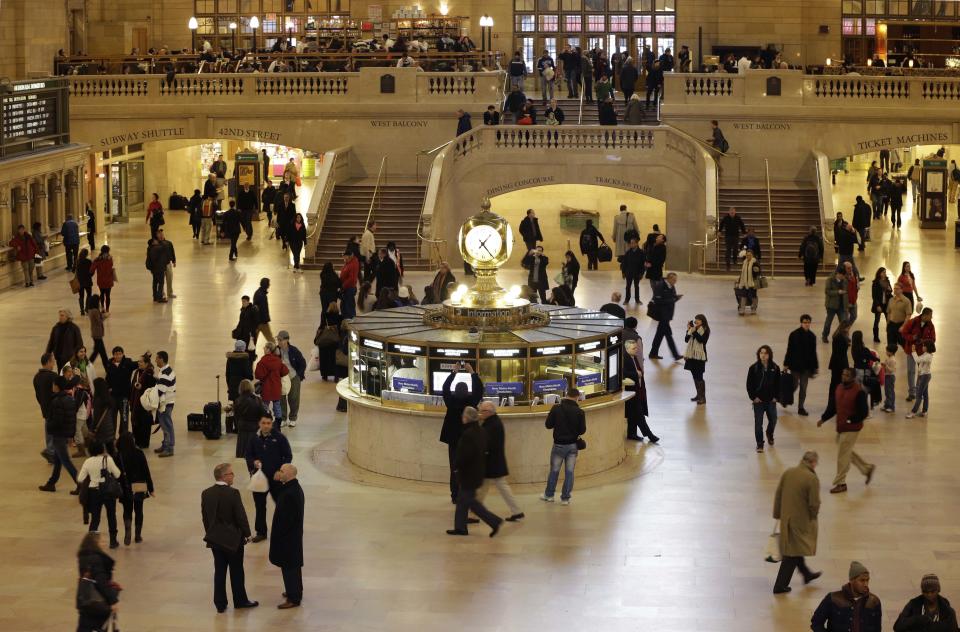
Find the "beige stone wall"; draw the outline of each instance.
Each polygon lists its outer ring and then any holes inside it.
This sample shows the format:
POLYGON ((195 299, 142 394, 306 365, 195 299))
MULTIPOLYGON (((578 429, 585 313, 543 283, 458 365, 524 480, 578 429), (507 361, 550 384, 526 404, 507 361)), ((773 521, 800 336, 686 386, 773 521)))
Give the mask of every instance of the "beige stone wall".
POLYGON ((108 0, 88 0, 87 5, 88 35, 87 50, 90 54, 124 54, 129 52, 133 45, 135 28, 146 28, 148 47, 178 49, 190 47, 191 35, 186 25, 193 12, 193 0, 125 0, 119 3, 108 0))
POLYGON ((0 4, 0 77, 8 77, 13 80, 52 73, 54 55, 61 48, 67 49, 68 34, 67 29, 67 0, 54 0, 38 5, 27 0, 3 0, 0 4))

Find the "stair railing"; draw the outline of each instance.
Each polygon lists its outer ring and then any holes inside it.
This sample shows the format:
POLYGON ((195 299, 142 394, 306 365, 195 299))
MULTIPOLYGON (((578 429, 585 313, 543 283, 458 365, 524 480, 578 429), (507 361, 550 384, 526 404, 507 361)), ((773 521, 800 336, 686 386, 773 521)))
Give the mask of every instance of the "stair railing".
POLYGON ((432 149, 418 151, 416 155, 416 173, 417 181, 420 181, 421 177, 420 172, 420 158, 426 156, 432 156, 453 142, 453 139, 452 139, 432 149))
POLYGON ((380 189, 381 185, 386 179, 387 156, 384 156, 381 162, 373 195, 364 227, 365 230, 370 224, 375 204, 379 212, 382 208, 382 197, 380 194, 380 189))
POLYGON ((826 228, 826 219, 829 212, 831 216, 833 211, 832 202, 832 191, 829 192, 830 197, 827 197, 829 189, 824 188, 823 176, 821 172, 823 168, 823 164, 827 163, 827 173, 829 173, 829 160, 826 155, 818 151, 814 151, 814 169, 816 176, 818 200, 820 219, 821 238, 824 243, 825 248, 834 245, 834 240, 829 237, 826 228), (829 200, 830 206, 829 211, 826 207, 829 200))
POLYGON ((583 113, 584 97, 584 87, 585 85, 581 74, 579 81, 580 88, 579 95, 579 107, 577 124, 580 125, 582 124, 583 113))
POLYGON ((765 176, 767 195, 767 204, 769 228, 770 247, 771 277, 775 279, 775 253, 774 234, 772 212, 772 201, 769 168, 769 162, 767 158, 764 158, 765 176))

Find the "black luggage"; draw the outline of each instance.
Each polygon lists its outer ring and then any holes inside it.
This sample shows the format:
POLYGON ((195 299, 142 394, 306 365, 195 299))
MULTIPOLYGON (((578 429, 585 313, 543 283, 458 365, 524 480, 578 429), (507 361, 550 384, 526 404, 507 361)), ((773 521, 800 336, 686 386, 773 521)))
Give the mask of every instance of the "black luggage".
POLYGON ((206 423, 206 417, 202 414, 192 413, 187 415, 187 431, 200 431, 204 430, 206 423))
POLYGON ((608 245, 604 244, 598 248, 597 253, 597 257, 599 262, 610 262, 613 257, 613 253, 611 248, 608 245))
POLYGON ((203 409, 203 414, 205 421, 203 432, 206 439, 211 440, 217 440, 221 438, 222 432, 222 406, 219 400, 220 376, 217 374, 217 401, 207 403, 203 409))
POLYGON ((780 387, 778 396, 778 400, 781 406, 787 407, 793 405, 794 401, 794 390, 798 384, 793 374, 788 372, 782 372, 780 378, 780 387))

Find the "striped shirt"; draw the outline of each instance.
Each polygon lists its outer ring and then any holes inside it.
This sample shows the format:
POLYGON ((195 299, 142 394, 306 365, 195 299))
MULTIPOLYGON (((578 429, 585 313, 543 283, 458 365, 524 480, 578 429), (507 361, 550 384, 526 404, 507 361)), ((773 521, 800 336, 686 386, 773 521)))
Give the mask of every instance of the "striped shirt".
POLYGON ((156 382, 161 404, 170 405, 175 403, 176 395, 176 374, 171 365, 165 365, 156 375, 156 382))

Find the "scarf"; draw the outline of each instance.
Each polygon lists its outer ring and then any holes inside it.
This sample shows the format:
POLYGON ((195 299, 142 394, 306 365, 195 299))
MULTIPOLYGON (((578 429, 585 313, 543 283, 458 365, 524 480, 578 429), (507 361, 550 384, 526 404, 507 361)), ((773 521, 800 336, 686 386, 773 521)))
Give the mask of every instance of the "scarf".
POLYGON ((740 288, 752 289, 756 287, 753 272, 753 266, 755 262, 755 259, 746 259, 742 265, 740 275, 737 282, 737 287, 740 288))

